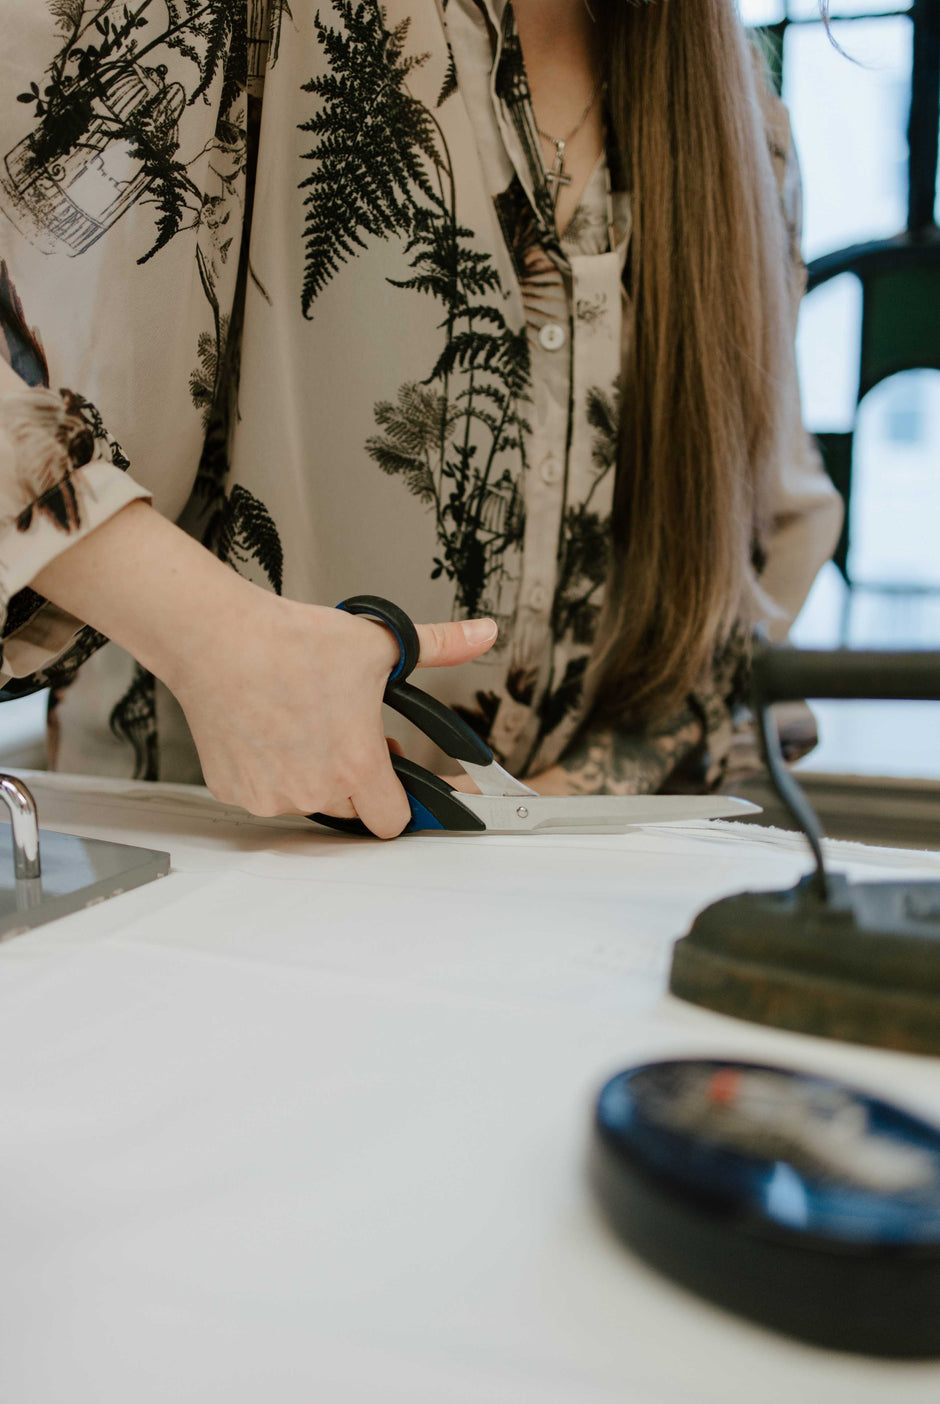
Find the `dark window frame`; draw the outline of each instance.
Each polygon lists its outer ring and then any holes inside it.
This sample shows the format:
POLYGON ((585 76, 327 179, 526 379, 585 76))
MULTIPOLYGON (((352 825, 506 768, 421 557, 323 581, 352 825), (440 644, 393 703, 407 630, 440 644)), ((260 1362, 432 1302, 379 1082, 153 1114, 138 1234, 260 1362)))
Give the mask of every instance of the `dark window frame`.
MULTIPOLYGON (((911 92, 908 127, 908 202, 906 232, 913 236, 930 236, 938 232, 935 218, 940 126, 940 0, 913 0, 907 8, 852 15, 834 14, 831 19, 839 24, 906 17, 913 25, 911 92)), ((756 27, 761 35, 778 91, 782 86, 787 32, 791 26, 822 24, 822 16, 790 16, 789 0, 785 0, 783 18, 775 23, 756 27)))

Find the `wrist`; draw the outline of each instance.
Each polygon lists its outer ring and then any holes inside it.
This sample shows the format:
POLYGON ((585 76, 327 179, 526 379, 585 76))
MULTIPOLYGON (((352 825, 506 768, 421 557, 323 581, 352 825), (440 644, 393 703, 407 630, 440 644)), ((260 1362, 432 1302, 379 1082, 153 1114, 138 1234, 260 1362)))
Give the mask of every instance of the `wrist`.
POLYGON ((263 637, 270 624, 264 613, 275 598, 236 573, 206 549, 198 546, 201 556, 189 559, 183 577, 169 581, 164 605, 148 617, 135 618, 132 638, 116 640, 163 683, 179 699, 219 670, 222 657, 230 652, 233 638, 263 637))

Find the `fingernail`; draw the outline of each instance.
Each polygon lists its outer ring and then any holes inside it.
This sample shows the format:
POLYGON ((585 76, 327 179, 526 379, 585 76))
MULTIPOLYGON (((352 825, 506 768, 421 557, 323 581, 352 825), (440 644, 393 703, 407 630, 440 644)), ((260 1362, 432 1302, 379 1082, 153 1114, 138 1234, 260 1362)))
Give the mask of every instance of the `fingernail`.
POLYGON ((475 645, 492 641, 497 635, 498 627, 495 621, 489 618, 463 620, 461 625, 466 643, 475 645))

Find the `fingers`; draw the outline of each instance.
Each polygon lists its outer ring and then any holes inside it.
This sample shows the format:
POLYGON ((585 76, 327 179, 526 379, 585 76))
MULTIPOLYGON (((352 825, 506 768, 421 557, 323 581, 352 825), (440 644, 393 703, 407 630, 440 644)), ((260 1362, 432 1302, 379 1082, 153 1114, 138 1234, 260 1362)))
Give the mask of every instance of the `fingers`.
POLYGON ((333 817, 347 819, 357 818, 357 812, 351 798, 342 799, 332 799, 327 804, 319 805, 312 811, 308 809, 297 811, 291 811, 307 814, 314 812, 326 813, 333 817))
POLYGON ((488 650, 497 639, 498 627, 494 619, 485 618, 454 622, 417 625, 420 648, 419 667, 456 666, 479 656, 488 650))
MULTIPOLYGON (((332 797, 303 807, 292 797, 253 796, 248 805, 243 798, 239 802, 260 818, 284 815, 309 817, 310 813, 321 813, 337 818, 350 819, 359 818, 378 838, 396 837, 411 821, 411 810, 403 789, 392 770, 386 776, 386 768, 382 766, 368 774, 368 787, 357 791, 356 797, 332 797)), ((404 754, 401 746, 393 737, 384 737, 389 757, 404 754)), ((470 790, 477 788, 469 781, 470 790)))
POLYGON ((357 817, 357 812, 350 798, 340 799, 333 798, 323 801, 317 799, 304 803, 288 795, 241 795, 231 802, 258 818, 293 817, 309 817, 314 813, 324 813, 336 818, 353 819, 357 817))
POLYGON ((406 794, 391 765, 389 753, 385 748, 377 754, 375 765, 369 768, 368 784, 353 792, 351 800, 356 812, 368 829, 378 837, 383 839, 396 837, 406 828, 411 818, 411 811, 406 794))

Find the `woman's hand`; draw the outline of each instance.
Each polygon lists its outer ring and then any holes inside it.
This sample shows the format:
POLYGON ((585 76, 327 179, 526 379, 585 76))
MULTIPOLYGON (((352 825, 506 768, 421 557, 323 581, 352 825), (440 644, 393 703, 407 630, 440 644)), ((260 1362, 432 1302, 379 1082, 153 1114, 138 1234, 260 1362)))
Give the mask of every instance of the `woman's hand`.
MULTIPOLYGON (((178 697, 192 730, 207 785, 218 798, 260 815, 323 812, 347 818, 357 814, 378 837, 400 834, 410 818, 407 798, 393 771, 383 730, 381 704, 385 683, 398 658, 398 646, 389 630, 360 616, 283 599, 250 584, 146 504, 135 501, 59 555, 31 583, 41 594, 122 645, 178 697)), ((421 666, 453 666, 479 656, 496 640, 497 626, 491 619, 418 626, 421 666)))
MULTIPOLYGON (((252 588, 237 627, 192 657, 175 690, 196 741, 206 783, 219 800, 243 806, 258 815, 321 812, 340 817, 359 817, 377 837, 393 837, 403 830, 411 818, 407 798, 391 766, 381 709, 384 686, 399 657, 399 647, 389 630, 364 618, 332 609, 298 604, 252 588)), ((419 666, 447 666, 465 662, 485 651, 496 638, 496 625, 488 619, 417 627, 421 650, 419 666)))

